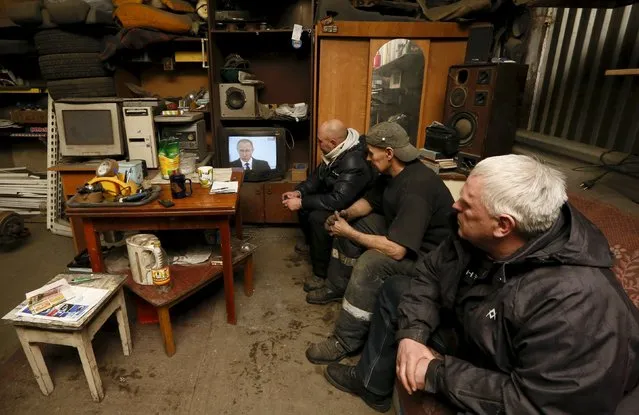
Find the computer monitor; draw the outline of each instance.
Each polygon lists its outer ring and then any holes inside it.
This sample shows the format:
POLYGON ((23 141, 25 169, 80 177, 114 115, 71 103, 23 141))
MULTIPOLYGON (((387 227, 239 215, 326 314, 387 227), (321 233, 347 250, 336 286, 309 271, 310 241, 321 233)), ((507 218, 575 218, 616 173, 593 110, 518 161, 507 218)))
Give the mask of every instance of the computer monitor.
POLYGON ((118 103, 112 102, 102 102, 98 103, 54 103, 59 141, 60 154, 64 156, 82 156, 87 157, 118 156, 124 154, 123 137, 123 132, 121 120, 121 110, 118 103))

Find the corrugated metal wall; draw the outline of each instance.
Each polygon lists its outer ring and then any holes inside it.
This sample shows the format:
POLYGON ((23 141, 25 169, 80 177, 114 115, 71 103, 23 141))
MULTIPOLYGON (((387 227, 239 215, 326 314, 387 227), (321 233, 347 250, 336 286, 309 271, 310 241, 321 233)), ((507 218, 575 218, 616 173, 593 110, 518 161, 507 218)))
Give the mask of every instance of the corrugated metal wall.
POLYGON ((538 73, 537 86, 534 93, 528 128, 532 131, 626 152, 639 153, 639 76, 604 76, 605 69, 639 68, 639 4, 613 9, 551 9, 551 25, 547 30, 538 73))

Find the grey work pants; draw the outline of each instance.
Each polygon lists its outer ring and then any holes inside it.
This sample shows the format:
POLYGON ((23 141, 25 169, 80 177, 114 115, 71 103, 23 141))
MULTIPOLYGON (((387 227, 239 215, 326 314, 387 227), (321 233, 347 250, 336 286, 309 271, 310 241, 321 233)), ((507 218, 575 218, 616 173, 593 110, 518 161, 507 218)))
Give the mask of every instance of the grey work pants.
MULTIPOLYGON (((337 320, 334 334, 348 351, 353 352, 360 348, 366 340, 370 322, 379 291, 384 281, 389 277, 395 275, 405 275, 407 279, 414 273, 415 261, 407 258, 397 261, 376 250, 368 249, 345 238, 334 238, 332 252, 328 270, 327 286, 335 291, 344 293, 342 308, 337 320)), ((386 221, 382 215, 372 214, 353 222, 353 227, 363 233, 378 235, 385 235, 387 231, 386 221)))

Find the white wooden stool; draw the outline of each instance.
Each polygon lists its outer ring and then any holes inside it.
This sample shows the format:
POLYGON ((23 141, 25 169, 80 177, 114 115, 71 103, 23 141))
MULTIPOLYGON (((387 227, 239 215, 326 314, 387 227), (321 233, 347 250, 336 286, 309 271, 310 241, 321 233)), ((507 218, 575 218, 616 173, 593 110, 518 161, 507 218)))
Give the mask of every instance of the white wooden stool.
MULTIPOLYGON (((123 291, 123 285, 126 279, 125 275, 95 274, 85 274, 88 276, 100 278, 80 284, 84 287, 89 287, 107 289, 108 293, 99 303, 77 321, 67 322, 46 320, 15 314, 27 305, 24 302, 2 318, 13 324, 42 393, 47 396, 53 391, 54 387, 38 343, 45 343, 71 346, 77 348, 88 383, 93 400, 99 402, 104 398, 104 392, 92 346, 92 340, 95 334, 112 314, 116 313, 124 355, 129 356, 131 352, 131 337, 123 291)), ((60 274, 49 282, 62 278, 69 280, 85 276, 80 274, 60 274)))

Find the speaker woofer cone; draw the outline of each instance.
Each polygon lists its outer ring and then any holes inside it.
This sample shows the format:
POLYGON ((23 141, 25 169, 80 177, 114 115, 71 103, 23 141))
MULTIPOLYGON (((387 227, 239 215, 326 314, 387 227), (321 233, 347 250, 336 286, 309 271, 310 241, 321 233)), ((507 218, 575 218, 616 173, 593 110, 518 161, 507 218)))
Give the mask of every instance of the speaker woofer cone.
POLYGON ((460 140, 459 147, 464 147, 469 146, 472 142, 477 129, 477 123, 476 118, 473 114, 466 112, 460 112, 453 115, 448 124, 449 127, 454 128, 460 140))
POLYGON ((245 93, 241 89, 235 88, 229 88, 226 92, 226 105, 230 108, 236 110, 243 108, 246 103, 246 97, 245 93))
POLYGON ((467 97, 467 93, 465 89, 461 87, 455 87, 451 92, 449 96, 449 103, 453 108, 458 108, 464 105, 467 97))

